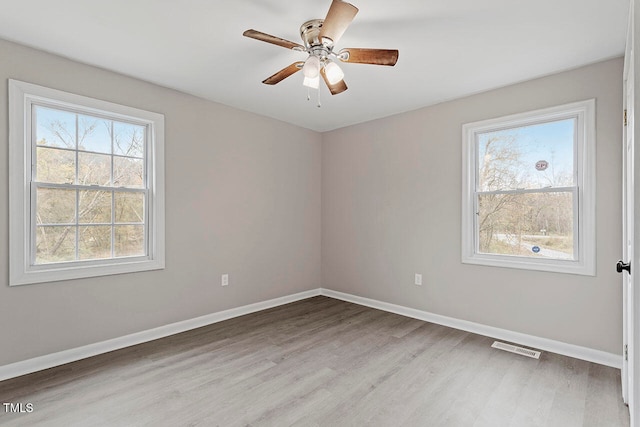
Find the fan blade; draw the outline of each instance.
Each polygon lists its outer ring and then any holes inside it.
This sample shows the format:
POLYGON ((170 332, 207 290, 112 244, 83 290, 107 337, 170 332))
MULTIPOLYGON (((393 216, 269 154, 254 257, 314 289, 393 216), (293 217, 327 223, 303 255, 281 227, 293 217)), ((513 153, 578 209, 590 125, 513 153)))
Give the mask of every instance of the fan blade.
POLYGON ((244 31, 243 36, 247 37, 262 41, 280 46, 290 49, 301 49, 303 52, 305 49, 303 46, 297 43, 290 41, 274 36, 256 30, 251 29, 244 31))
POLYGON ((358 12, 358 8, 350 4, 340 0, 333 0, 320 31, 320 39, 325 38, 331 39, 335 45, 336 44, 358 12))
POLYGON ((338 57, 341 61, 351 63, 357 63, 379 65, 394 66, 398 60, 399 50, 381 49, 353 48, 345 48, 340 50, 338 57))
POLYGON ((304 64, 304 61, 298 61, 288 66, 277 72, 263 81, 262 83, 270 85, 274 85, 297 72, 301 69, 304 64))
POLYGON ((324 68, 322 68, 320 72, 324 80, 332 95, 336 95, 343 92, 347 90, 348 88, 344 80, 340 80, 340 81, 334 84, 332 84, 328 81, 324 68))

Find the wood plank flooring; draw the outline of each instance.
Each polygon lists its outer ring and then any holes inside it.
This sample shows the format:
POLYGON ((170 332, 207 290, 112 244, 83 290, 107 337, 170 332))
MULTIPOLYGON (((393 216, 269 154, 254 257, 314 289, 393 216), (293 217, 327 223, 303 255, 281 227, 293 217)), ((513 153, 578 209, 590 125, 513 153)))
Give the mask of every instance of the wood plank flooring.
POLYGON ((628 411, 621 399, 619 370, 546 352, 537 360, 493 349, 489 338, 324 297, 316 297, 10 380, 0 382, 0 402, 33 403, 33 413, 6 413, 0 406, 0 426, 461 426, 607 426, 629 426, 628 411))

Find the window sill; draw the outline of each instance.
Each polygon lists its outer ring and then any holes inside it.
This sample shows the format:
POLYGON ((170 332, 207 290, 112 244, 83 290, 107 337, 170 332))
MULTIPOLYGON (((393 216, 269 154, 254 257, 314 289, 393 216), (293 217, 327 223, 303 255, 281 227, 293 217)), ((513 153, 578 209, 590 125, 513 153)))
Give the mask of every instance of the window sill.
POLYGON ((549 272, 592 276, 596 276, 595 264, 587 265, 578 261, 562 261, 540 258, 528 258, 517 256, 482 254, 476 254, 474 255, 463 255, 462 260, 462 264, 470 264, 487 266, 549 272))
POLYGON ((164 269, 164 261, 158 260, 150 260, 145 257, 143 258, 131 258, 116 260, 107 260, 110 262, 97 265, 94 263, 75 263, 72 266, 67 263, 58 265, 54 264, 42 265, 29 268, 24 271, 11 271, 9 285, 14 286, 86 278, 164 269))

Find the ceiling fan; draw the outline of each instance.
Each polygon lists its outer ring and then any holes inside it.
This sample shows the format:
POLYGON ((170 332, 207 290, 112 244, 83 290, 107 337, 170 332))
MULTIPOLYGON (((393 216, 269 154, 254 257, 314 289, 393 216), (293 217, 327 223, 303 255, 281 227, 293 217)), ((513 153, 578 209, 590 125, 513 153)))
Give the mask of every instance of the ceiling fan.
POLYGON ((349 3, 339 0, 333 0, 325 19, 315 19, 305 22, 300 28, 300 34, 303 41, 303 45, 255 30, 251 29, 244 32, 244 36, 263 41, 297 51, 308 53, 308 58, 304 61, 297 61, 277 72, 263 81, 264 84, 274 85, 302 69, 304 76, 304 85, 310 88, 319 89, 320 75, 333 95, 347 91, 347 86, 343 79, 344 75, 336 60, 348 63, 355 63, 394 66, 398 58, 399 50, 383 49, 355 48, 345 48, 334 53, 334 47, 354 18, 358 11, 356 7, 349 3))

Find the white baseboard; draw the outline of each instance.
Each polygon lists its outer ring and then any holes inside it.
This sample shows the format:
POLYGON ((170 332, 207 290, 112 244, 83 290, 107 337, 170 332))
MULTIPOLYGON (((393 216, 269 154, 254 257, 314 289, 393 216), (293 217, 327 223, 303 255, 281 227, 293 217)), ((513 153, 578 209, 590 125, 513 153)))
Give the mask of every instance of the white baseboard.
POLYGON ((5 365, 0 367, 0 381, 46 369, 104 353, 158 339, 233 318, 320 295, 320 289, 307 291, 252 304, 170 324, 144 331, 96 343, 5 365))
POLYGON ((320 294, 333 298, 385 311, 449 327, 518 344, 591 362, 620 369, 622 365, 622 356, 602 351, 553 340, 516 332, 472 322, 453 318, 415 309, 405 307, 323 288, 320 294))
POLYGON ((316 296, 321 295, 401 315, 522 345, 620 369, 622 364, 622 357, 615 354, 489 326, 366 298, 322 288, 311 290, 219 312, 104 341, 5 365, 0 367, 0 381, 46 369, 123 348, 154 340, 233 318, 316 296))

